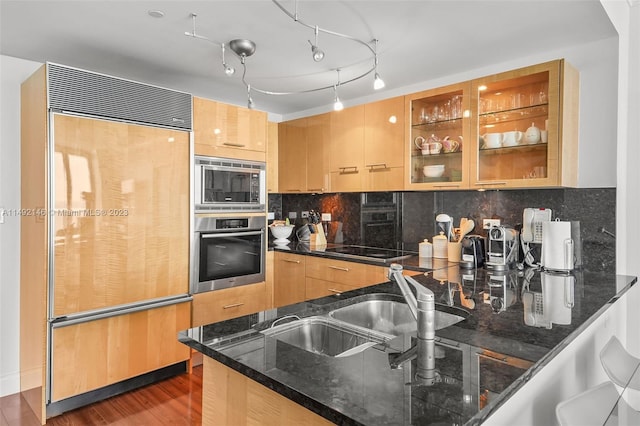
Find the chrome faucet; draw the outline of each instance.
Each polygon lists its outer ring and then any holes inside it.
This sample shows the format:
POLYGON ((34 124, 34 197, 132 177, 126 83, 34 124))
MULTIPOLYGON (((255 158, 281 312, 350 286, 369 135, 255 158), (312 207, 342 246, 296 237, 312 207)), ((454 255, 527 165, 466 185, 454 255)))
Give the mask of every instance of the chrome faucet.
POLYGON ((421 384, 432 385, 438 381, 438 375, 435 369, 435 297, 433 292, 410 277, 405 277, 402 273, 403 269, 401 265, 395 263, 390 265, 388 276, 390 280, 395 281, 398 285, 405 300, 413 316, 417 322, 417 342, 405 352, 389 355, 390 364, 392 368, 398 368, 404 363, 417 357, 417 368, 416 377, 421 384), (415 297, 408 284, 413 286, 416 291, 415 297))

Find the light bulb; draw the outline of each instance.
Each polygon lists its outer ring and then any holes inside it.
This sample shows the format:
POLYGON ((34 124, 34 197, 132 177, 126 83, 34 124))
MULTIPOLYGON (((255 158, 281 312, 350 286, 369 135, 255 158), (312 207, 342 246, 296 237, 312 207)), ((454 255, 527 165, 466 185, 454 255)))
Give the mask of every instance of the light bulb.
POLYGON ((334 111, 339 111, 343 110, 344 107, 342 103, 338 97, 336 97, 334 103, 334 111))
POLYGON ((225 64, 223 64, 225 70, 225 74, 228 76, 230 76, 234 74, 235 73, 235 69, 234 68, 229 66, 225 64))
POLYGON ((313 58, 315 62, 321 62, 324 57, 324 52, 317 47, 312 45, 312 50, 313 58))
POLYGON ((384 82, 381 78, 377 72, 375 74, 374 83, 373 88, 374 86, 374 90, 379 90, 385 87, 385 83, 384 82))

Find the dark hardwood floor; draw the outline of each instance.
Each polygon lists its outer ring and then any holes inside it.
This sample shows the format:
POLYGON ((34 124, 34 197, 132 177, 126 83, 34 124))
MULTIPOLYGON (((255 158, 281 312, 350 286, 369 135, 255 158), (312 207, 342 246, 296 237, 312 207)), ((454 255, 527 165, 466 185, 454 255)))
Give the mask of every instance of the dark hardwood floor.
MULTIPOLYGON (((54 426, 128 425, 202 425, 202 365, 193 368, 193 374, 183 374, 77 409, 49 419, 46 424, 54 426)), ((36 426, 40 424, 19 393, 0 398, 0 426, 36 426)))

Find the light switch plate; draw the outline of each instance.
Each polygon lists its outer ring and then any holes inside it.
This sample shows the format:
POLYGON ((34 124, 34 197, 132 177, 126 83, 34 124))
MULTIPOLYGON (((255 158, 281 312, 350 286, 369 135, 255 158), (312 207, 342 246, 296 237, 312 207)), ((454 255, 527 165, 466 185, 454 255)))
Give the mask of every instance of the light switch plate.
POLYGON ((289 212, 288 214, 288 218, 291 219, 296 219, 297 217, 297 212, 289 212))

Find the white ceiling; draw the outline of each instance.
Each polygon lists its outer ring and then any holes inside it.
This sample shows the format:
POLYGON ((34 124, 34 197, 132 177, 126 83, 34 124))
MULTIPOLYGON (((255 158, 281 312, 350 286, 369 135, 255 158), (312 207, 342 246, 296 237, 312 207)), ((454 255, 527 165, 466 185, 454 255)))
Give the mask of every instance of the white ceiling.
MULTIPOLYGON (((314 39, 313 31, 295 22, 269 0, 151 1, 62 1, 0 0, 0 54, 41 62, 48 61, 149 83, 239 105, 246 105, 247 92, 240 79, 241 67, 237 57, 227 49, 226 60, 237 69, 233 77, 225 76, 221 62, 221 49, 215 43, 183 35, 193 30, 190 14, 197 13, 196 33, 218 43, 238 38, 249 38, 257 44, 256 53, 247 59, 247 80, 256 88, 278 91, 294 91, 335 84, 337 76, 336 68, 341 68, 340 77, 345 80, 371 66, 373 60, 367 49, 357 43, 320 33, 319 45, 327 54, 320 64, 312 61, 309 41, 314 39), (149 17, 148 10, 162 10, 164 18, 149 17)), ((479 0, 401 1, 345 0, 341 1, 297 1, 298 17, 303 22, 368 41, 378 39, 379 72, 386 83, 385 91, 396 92, 403 87, 528 55, 612 37, 617 34, 598 0, 479 0)), ((252 94, 256 109, 284 116, 330 104, 334 101, 332 89, 303 95, 272 96, 252 94)), ((340 98, 345 102, 372 95, 372 75, 339 88, 340 98)), ((293 13, 296 3, 292 0, 282 0, 280 4, 293 13)))

